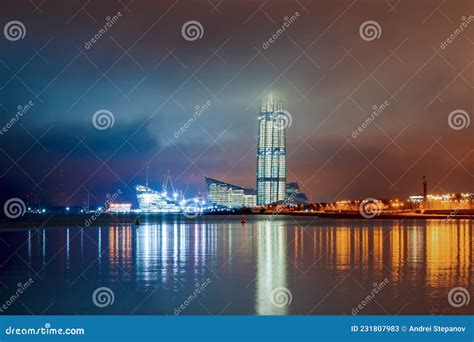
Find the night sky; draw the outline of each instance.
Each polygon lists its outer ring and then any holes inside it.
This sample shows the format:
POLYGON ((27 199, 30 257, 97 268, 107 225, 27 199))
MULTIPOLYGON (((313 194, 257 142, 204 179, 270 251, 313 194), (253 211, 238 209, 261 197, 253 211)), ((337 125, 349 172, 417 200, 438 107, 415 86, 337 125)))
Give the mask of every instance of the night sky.
POLYGON ((474 2, 466 0, 438 1, 415 0, 385 1, 200 0, 116 1, 2 0, 0 7, 0 126, 4 127, 14 117, 18 107, 32 102, 33 106, 0 136, 0 196, 2 201, 12 197, 25 198, 34 194, 50 205, 81 205, 89 190, 93 203, 103 203, 107 195, 121 189, 124 201, 135 201, 133 187, 144 182, 148 165, 150 185, 160 189, 164 173, 169 170, 176 187, 190 196, 205 192, 204 175, 247 187, 255 187, 257 124, 260 97, 269 90, 281 92, 293 121, 287 131, 288 181, 297 181, 313 202, 372 197, 402 197, 421 192, 421 176, 427 175, 430 192, 474 191, 474 123, 467 124, 473 117, 474 59, 474 9, 474 2), (203 25, 202 38, 194 40, 183 39, 182 25, 193 20, 203 25), (2 28, 14 19, 24 25, 26 33, 24 39, 10 40, 2 28), (114 119, 113 126, 103 130, 95 128, 92 115, 100 110, 110 111, 114 119), (361 35, 360 26, 367 21, 375 21, 380 28, 378 38, 361 35), (106 25, 106 19, 119 13, 118 20, 87 49, 86 44, 106 25), (192 117, 196 106, 211 105, 177 137, 176 132, 192 117), (372 114, 373 121, 361 132, 353 134, 372 114), (276 33, 292 15, 294 19, 281 34, 276 33), (448 119, 453 110, 460 121, 457 126, 448 119), (374 117, 372 107, 384 105, 384 109, 374 117), (450 43, 443 44, 462 25, 464 30, 454 35, 450 43), (275 34, 274 43, 264 44, 275 34))

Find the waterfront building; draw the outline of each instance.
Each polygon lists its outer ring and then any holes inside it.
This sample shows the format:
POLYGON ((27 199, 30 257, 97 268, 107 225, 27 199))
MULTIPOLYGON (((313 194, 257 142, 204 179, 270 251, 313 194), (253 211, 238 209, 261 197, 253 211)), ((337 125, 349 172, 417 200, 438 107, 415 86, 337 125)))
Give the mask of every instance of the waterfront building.
POLYGON ((251 208, 256 207, 257 203, 256 202, 256 194, 255 190, 252 190, 252 193, 246 194, 244 193, 243 201, 243 205, 244 207, 251 208))
MULTIPOLYGON (((179 197, 178 193, 174 193, 172 197, 168 195, 165 189, 161 192, 152 189, 147 186, 137 185, 136 188, 136 194, 139 206, 141 212, 160 213, 177 213, 182 211, 182 207, 179 203, 179 197)), ((182 198, 181 202, 184 203, 182 198)))
POLYGON ((286 197, 285 201, 288 205, 297 204, 308 204, 308 199, 305 193, 302 193, 297 182, 286 183, 286 197))
POLYGON ((474 193, 456 193, 434 194, 426 194, 420 195, 413 195, 408 198, 408 202, 412 208, 416 209, 445 210, 457 210, 474 209, 474 193))
POLYGON ((207 202, 212 205, 222 206, 229 208, 252 207, 256 206, 256 199, 255 190, 251 189, 247 189, 239 186, 227 183, 207 177, 205 178, 207 190, 207 202))
POLYGON ((277 94, 270 93, 263 98, 258 121, 258 138, 257 161, 257 205, 263 205, 270 204, 285 200, 286 194, 286 127, 289 119, 288 114, 285 110, 283 101, 277 94))
POLYGON ((115 203, 110 203, 108 208, 108 212, 115 213, 130 213, 132 204, 130 203, 121 203, 113 202, 115 203))

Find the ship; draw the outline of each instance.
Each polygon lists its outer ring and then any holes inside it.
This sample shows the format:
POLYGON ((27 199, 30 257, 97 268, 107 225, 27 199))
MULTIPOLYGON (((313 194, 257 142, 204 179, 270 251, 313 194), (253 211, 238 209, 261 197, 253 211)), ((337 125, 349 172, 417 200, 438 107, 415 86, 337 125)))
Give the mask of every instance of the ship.
POLYGON ((148 167, 147 170, 147 176, 145 185, 136 185, 136 194, 140 212, 147 213, 179 213, 202 212, 202 206, 200 202, 195 200, 186 200, 182 192, 175 191, 169 172, 165 177, 161 192, 153 189, 148 186, 148 167), (170 184, 172 191, 172 196, 168 195, 168 184, 170 184))
POLYGON ((152 212, 161 213, 178 213, 182 211, 176 192, 174 197, 167 196, 167 192, 161 192, 154 190, 147 186, 141 185, 137 185, 136 188, 137 198, 140 211, 154 213, 152 212))

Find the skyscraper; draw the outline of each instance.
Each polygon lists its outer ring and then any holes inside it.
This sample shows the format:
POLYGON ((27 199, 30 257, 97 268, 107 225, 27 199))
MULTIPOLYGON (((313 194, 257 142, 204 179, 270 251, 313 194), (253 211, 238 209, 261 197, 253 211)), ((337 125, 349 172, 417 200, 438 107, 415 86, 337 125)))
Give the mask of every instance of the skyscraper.
POLYGON ((288 112, 285 112, 283 100, 276 94, 270 93, 262 99, 262 104, 258 120, 258 139, 257 162, 257 205, 263 205, 285 200, 286 178, 286 129, 288 122, 288 112))

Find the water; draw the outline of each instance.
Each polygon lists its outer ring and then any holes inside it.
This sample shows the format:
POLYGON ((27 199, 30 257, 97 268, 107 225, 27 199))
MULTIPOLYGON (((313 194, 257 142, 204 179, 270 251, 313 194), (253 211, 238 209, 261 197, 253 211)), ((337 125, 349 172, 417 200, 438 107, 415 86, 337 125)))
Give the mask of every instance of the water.
MULTIPOLYGON (((0 314, 74 314, 215 315, 222 314, 253 315, 392 314, 473 314, 473 302, 456 309, 448 302, 448 292, 455 287, 463 287, 473 296, 473 223, 467 220, 452 220, 445 226, 440 221, 356 220, 327 220, 305 217, 277 216, 268 223, 268 217, 260 216, 247 217, 247 224, 241 225, 239 216, 223 217, 209 216, 186 221, 175 217, 164 218, 157 222, 147 222, 137 227, 129 224, 94 227, 0 228, 0 314), (113 304, 98 308, 92 299, 94 290, 107 286, 113 293, 113 304), (9 299, 30 277, 34 282, 13 300, 9 299)), ((106 294, 101 298, 106 302, 112 298, 106 294)))

